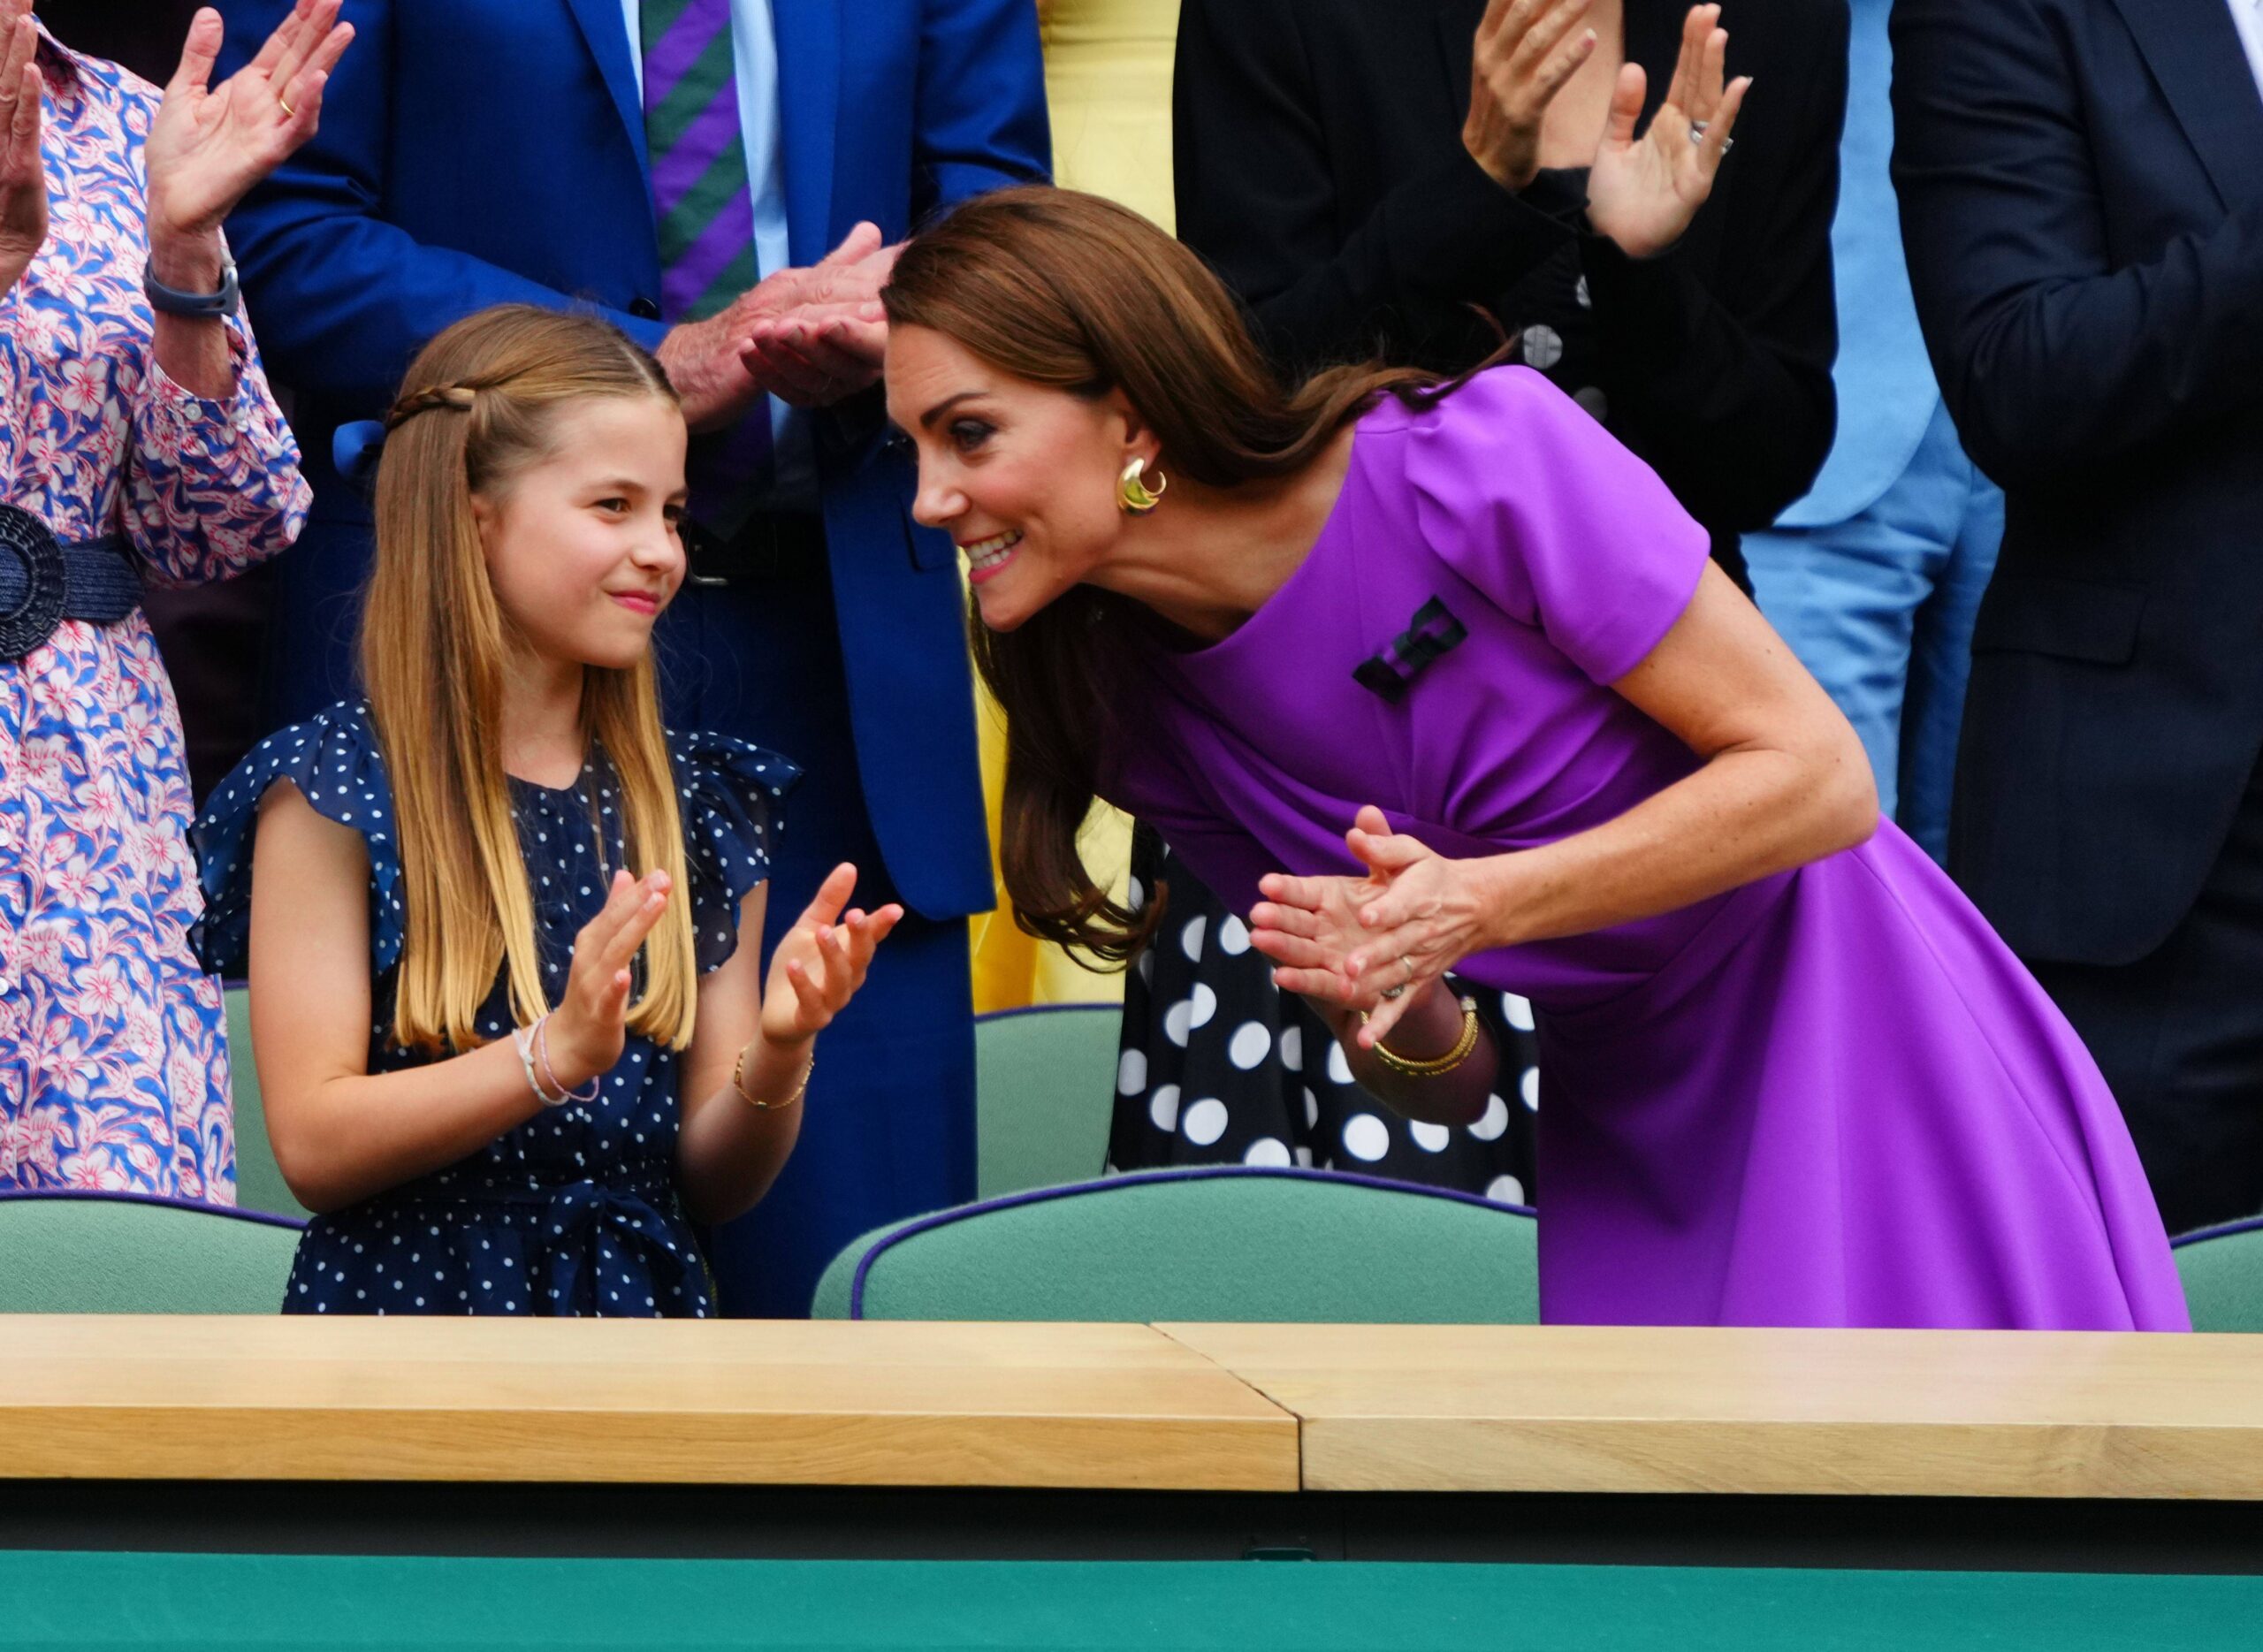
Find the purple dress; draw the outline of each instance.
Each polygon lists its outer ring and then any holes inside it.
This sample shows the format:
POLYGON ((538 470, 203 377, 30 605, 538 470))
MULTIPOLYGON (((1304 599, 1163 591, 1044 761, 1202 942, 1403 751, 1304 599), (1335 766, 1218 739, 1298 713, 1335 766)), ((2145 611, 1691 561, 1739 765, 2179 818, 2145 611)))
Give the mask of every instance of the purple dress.
MULTIPOLYGON (((1534 1001, 1541 1032, 1542 1306, 1548 1321, 2183 1330, 2190 1323, 2160 1222, 2114 1100, 2067 1022, 1954 886, 1888 821, 1866 844, 1659 917, 1467 958, 1460 973, 1534 1001)), ((1656 646, 1691 599, 1709 541, 1649 470, 1535 372, 1493 369, 1427 411, 1389 401, 1360 421, 1340 500, 1303 565, 1242 628, 1207 650, 1149 654, 1118 710, 1133 738, 1112 753, 1103 788, 1111 802, 1154 821, 1198 875, 1245 912, 1264 872, 1356 872, 1340 836, 1362 803, 1450 857, 1530 849, 1611 820, 1698 766, 1682 742, 1608 689, 1656 646), (1467 636, 1403 679, 1396 703, 1353 678, 1436 598, 1467 636)))

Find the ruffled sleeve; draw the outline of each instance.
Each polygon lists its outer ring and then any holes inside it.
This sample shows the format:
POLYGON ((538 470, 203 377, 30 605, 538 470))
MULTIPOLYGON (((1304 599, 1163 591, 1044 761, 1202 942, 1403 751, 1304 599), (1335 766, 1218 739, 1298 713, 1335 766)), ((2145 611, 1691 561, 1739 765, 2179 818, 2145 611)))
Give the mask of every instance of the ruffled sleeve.
POLYGON ((364 704, 342 703, 267 738, 217 788, 192 833, 207 910, 192 938, 204 969, 218 975, 241 975, 247 961, 255 831, 262 799, 278 782, 293 783, 319 813, 362 834, 370 864, 370 913, 373 975, 381 975, 397 962, 403 942, 405 923, 392 801, 380 752, 364 704))
POLYGON ((670 748, 678 783, 698 970, 705 973, 719 967, 736 951, 741 902, 770 872, 774 835, 781 829, 781 800, 802 773, 798 765, 778 754, 735 739, 709 733, 670 734, 670 748))
POLYGON ((1536 628, 1594 682, 1607 685, 1625 675, 1655 647, 1689 605, 1710 554, 1711 537, 1680 505, 1658 477, 1573 400, 1529 368, 1502 368, 1483 372, 1435 406, 1406 419, 1406 472, 1419 530, 1436 555, 1511 618, 1536 628))

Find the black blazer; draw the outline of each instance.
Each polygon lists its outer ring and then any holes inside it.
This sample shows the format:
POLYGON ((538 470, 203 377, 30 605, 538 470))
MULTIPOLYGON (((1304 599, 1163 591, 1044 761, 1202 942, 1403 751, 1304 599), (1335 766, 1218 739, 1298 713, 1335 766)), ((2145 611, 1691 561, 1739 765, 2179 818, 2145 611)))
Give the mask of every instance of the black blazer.
POLYGON ((2131 962, 2157 948, 2195 902, 2263 747, 2263 104, 2224 0, 1901 0, 1893 15, 1897 192, 1919 315, 1947 402, 1972 457, 2007 489, 2007 527, 1999 567, 1977 621, 1952 829, 1952 870, 2016 951, 2038 959, 2104 963, 2131 962))
MULTIPOLYGON (((1447 372, 1466 369, 1497 347, 1499 331, 1474 315, 1576 236, 1596 317, 1610 430, 1652 467, 1715 537, 1716 554, 1739 574, 1738 530, 1764 527, 1808 488, 1832 445, 1835 407, 1830 370, 1837 346, 1829 242, 1845 97, 1848 21, 1845 0, 1736 0, 1727 69, 1756 79, 1714 193, 1677 248, 1640 263, 1585 231, 1578 189, 1547 173, 1520 197, 1501 190, 1468 156, 1459 138, 1468 102, 1472 43, 1485 0, 1183 0, 1174 92, 1177 230, 1247 301, 1270 354, 1292 371, 1375 353, 1447 372)), ((1649 118, 1669 85, 1687 6, 1679 0, 1626 0, 1626 53, 1649 73, 1649 118)))

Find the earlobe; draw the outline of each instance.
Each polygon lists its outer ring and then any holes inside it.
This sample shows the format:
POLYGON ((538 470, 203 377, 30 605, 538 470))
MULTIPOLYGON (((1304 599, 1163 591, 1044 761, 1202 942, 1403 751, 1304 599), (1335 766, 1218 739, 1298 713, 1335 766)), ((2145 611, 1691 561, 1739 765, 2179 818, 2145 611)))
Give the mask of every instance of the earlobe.
POLYGON ((487 497, 476 493, 469 496, 474 525, 481 544, 483 556, 491 557, 499 514, 494 502, 487 497))

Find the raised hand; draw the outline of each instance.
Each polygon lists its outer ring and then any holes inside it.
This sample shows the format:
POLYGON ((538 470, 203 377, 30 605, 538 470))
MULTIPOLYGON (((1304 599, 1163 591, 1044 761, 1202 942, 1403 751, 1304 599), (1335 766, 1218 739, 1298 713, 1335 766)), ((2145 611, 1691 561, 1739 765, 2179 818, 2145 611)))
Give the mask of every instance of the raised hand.
POLYGON ((777 944, 766 987, 761 1018, 762 1037, 774 1046, 785 1047, 804 1042, 828 1025, 863 985, 874 952, 904 914, 901 905, 891 903, 872 913, 843 910, 856 886, 856 867, 844 862, 827 876, 805 911, 777 944))
POLYGON ((1647 88, 1643 69, 1631 62, 1620 68, 1604 135, 1589 171, 1588 217, 1594 228, 1634 258, 1653 257, 1674 246, 1710 194, 1748 88, 1749 76, 1723 87, 1728 34, 1718 27, 1720 5, 1694 6, 1685 19, 1680 55, 1667 96, 1640 138, 1635 133, 1647 88))
POLYGON ((1258 950, 1276 963, 1275 979, 1281 987, 1370 1013, 1357 1041, 1370 1049, 1462 959, 1488 948, 1486 895, 1466 864, 1439 856, 1409 834, 1393 833, 1379 809, 1362 808, 1345 842, 1367 869, 1366 876, 1303 878, 1272 873, 1260 881, 1265 898, 1251 913, 1252 939, 1258 950))
POLYGON ((1573 33, 1592 0, 1490 0, 1474 37, 1472 94, 1461 140, 1474 160, 1501 187, 1515 192, 1530 184, 1538 169, 1542 129, 1550 103, 1596 49, 1598 38, 1591 29, 1573 33))
POLYGON ((216 88, 210 81, 225 35, 221 15, 209 5, 196 12, 177 69, 146 141, 149 226, 153 252, 165 240, 194 240, 211 236, 242 196, 304 143, 316 130, 327 75, 354 37, 352 25, 338 20, 342 0, 301 0, 250 63, 216 88))
POLYGON ((566 993, 552 1014, 545 1040, 552 1069, 560 1081, 570 1090, 610 1070, 620 1059, 626 1041, 626 1018, 633 979, 631 962, 661 915, 672 893, 667 873, 656 870, 642 879, 632 879, 625 869, 615 872, 605 907, 576 935, 566 993))
POLYGON ((0 0, 0 30, 4 30, 4 47, 0 47, 0 293, 11 291, 44 245, 49 230, 47 187, 41 148, 43 81, 35 60, 39 33, 31 15, 31 0, 0 0))

